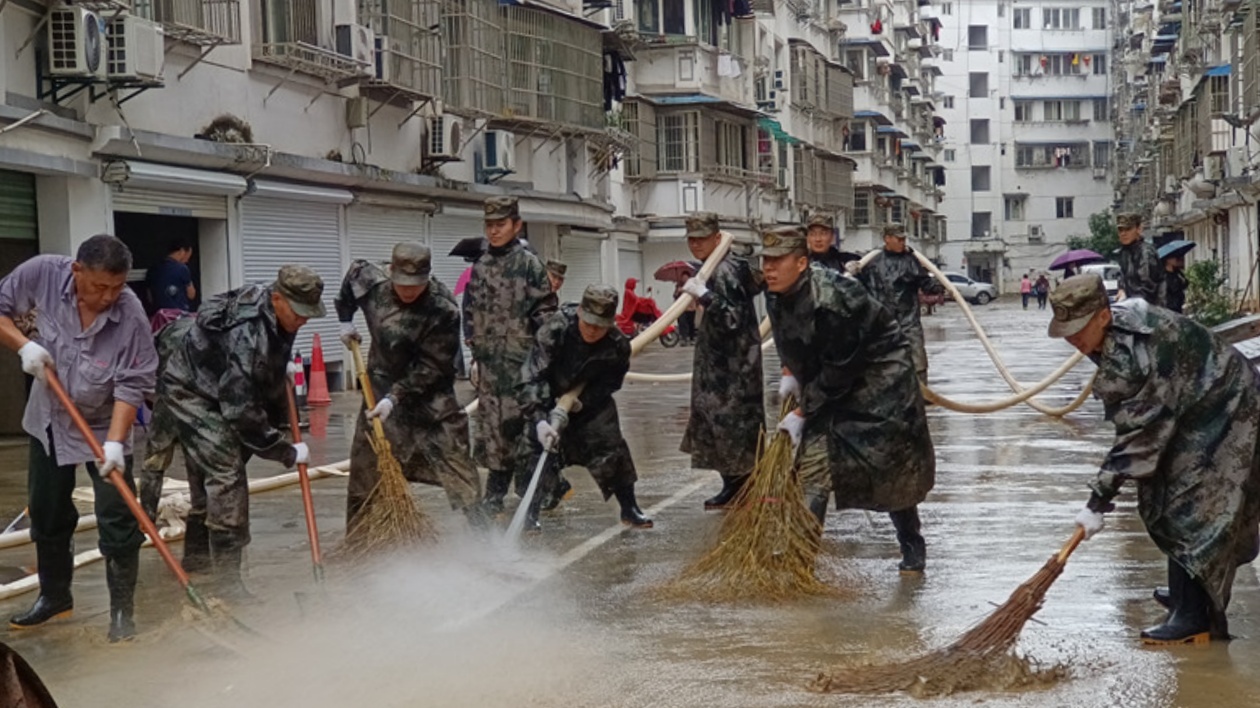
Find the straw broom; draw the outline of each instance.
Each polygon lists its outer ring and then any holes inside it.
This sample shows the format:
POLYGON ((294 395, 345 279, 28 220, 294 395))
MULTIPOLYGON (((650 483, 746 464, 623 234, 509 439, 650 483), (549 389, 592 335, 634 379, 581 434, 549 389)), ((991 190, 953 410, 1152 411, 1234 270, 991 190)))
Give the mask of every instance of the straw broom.
MULTIPOLYGON (((795 453, 789 435, 776 432, 767 446, 764 430, 758 442, 758 453, 753 472, 723 520, 717 545, 697 561, 683 570, 680 576, 660 591, 665 595, 721 602, 748 600, 780 600, 807 595, 835 595, 839 590, 822 582, 814 573, 821 535, 819 524, 804 502, 803 490, 795 472, 795 453)), ((780 417, 791 411, 795 404, 789 400, 784 402, 780 417)))
MULTIPOLYGON (((346 536, 341 552, 351 557, 364 557, 402 548, 431 543, 438 537, 436 527, 416 504, 400 464, 393 454, 379 418, 372 420, 368 440, 377 457, 379 479, 358 514, 348 522, 346 536)), ((367 372, 364 366, 358 342, 351 342, 349 347, 368 410, 372 410, 377 404, 367 372)))
POLYGON ((887 665, 838 667, 827 673, 822 673, 808 686, 814 692, 860 693, 867 694, 909 691, 919 694, 942 694, 964 689, 990 685, 995 677, 1005 676, 1011 683, 1029 683, 1037 678, 1036 672, 1012 653, 1012 649, 1024 625, 1041 607, 1048 589, 1063 571, 1067 559, 1084 538, 1084 531, 1079 528, 1061 550, 1049 559, 1041 569, 1015 591, 1005 603, 952 644, 908 661, 887 665))

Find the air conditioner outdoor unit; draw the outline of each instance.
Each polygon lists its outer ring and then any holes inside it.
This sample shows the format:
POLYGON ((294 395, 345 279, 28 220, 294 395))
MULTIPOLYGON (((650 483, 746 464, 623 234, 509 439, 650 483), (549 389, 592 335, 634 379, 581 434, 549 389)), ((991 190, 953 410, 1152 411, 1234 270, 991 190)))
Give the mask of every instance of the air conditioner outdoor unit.
POLYGON ((485 169, 505 173, 514 172, 515 142, 515 135, 509 132, 500 130, 485 131, 485 150, 484 165, 485 169))
POLYGON ((1028 237, 1029 243, 1040 243, 1044 241, 1044 234, 1042 226, 1038 225, 1029 225, 1028 237))
POLYGON ((784 70, 774 70, 774 88, 778 90, 783 90, 785 87, 784 74, 784 70))
POLYGON ((427 157, 432 159, 453 160, 458 160, 461 138, 460 121, 457 116, 446 115, 431 117, 429 121, 429 134, 427 138, 427 157))
POLYGON ((1096 167, 1093 171, 1093 179, 1098 180, 1106 179, 1107 175, 1107 168, 1103 167, 1096 167))
POLYGON ((52 76, 105 80, 107 75, 105 24, 97 14, 79 7, 57 7, 49 12, 47 26, 49 72, 52 76))
POLYGON ((352 58, 359 63, 361 72, 367 75, 374 75, 377 70, 377 49, 375 33, 371 28, 357 24, 340 24, 335 27, 335 45, 338 53, 352 58))
POLYGON ((164 40, 165 30, 159 23, 133 15, 119 15, 109 20, 107 27, 107 75, 110 80, 135 80, 160 81, 163 73, 165 53, 164 40))

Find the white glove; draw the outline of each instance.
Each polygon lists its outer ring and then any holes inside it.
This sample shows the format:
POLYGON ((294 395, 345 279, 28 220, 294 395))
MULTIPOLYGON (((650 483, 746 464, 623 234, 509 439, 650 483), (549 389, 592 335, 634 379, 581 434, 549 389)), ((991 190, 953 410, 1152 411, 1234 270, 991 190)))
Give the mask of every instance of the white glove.
POLYGON ((478 362, 474 361, 470 364, 469 371, 469 381, 475 387, 473 388, 479 387, 480 381, 480 370, 478 362))
POLYGON ((45 367, 54 367, 54 362, 50 354, 44 347, 33 341, 29 341, 18 349, 18 353, 21 358, 21 365, 24 372, 42 381, 45 380, 45 367))
POLYGON ((366 416, 370 420, 378 417, 383 424, 390 416, 395 406, 392 397, 388 396, 381 399, 373 409, 367 412, 366 416))
POLYGON ((779 395, 781 399, 785 399, 793 395, 799 399, 801 392, 801 388, 798 380, 791 373, 785 373, 782 377, 779 387, 779 395))
POLYGON ((1076 525, 1081 527, 1084 531, 1085 537, 1088 540, 1103 529, 1105 525, 1104 514, 1100 512, 1093 511, 1086 507, 1079 512, 1075 519, 1076 525))
POLYGON ((778 424, 777 429, 786 432, 791 439, 794 448, 799 447, 801 442, 805 419, 795 411, 791 411, 778 424))
POLYGON ((125 471, 126 465, 123 443, 114 441, 106 441, 103 446, 104 457, 100 462, 98 469, 98 474, 101 478, 105 478, 114 471, 125 471))
POLYGON ((855 260, 847 262, 844 267, 847 274, 856 276, 860 273, 861 269, 860 261, 855 260))
POLYGON ((362 342, 361 336, 358 332, 353 322, 340 322, 340 338, 344 345, 349 348, 352 342, 362 342))
POLYGON ((296 454, 294 464, 297 465, 301 465, 309 463, 309 447, 303 442, 299 442, 293 445, 296 454))
POLYGON ((542 420, 537 423, 536 428, 537 439, 544 449, 549 451, 554 450, 560 439, 560 434, 548 421, 542 420))
POLYGON ((303 370, 295 361, 289 361, 286 366, 286 375, 290 385, 295 385, 297 374, 303 370))
POLYGON ((699 300, 709 293, 709 289, 701 279, 693 277, 685 282, 682 286, 682 292, 690 295, 699 300))

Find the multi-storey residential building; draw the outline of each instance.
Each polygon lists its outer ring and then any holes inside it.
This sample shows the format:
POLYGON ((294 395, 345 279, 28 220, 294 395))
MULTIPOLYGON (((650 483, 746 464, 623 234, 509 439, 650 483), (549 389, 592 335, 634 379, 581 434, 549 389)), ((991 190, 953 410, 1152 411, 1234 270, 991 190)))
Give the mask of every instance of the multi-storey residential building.
POLYGON ((1070 237, 1089 235, 1089 215, 1109 209, 1113 153, 1112 3, 1099 0, 1053 0, 1012 2, 1008 0, 959 0, 935 3, 942 22, 942 114, 951 128, 942 146, 947 182, 943 212, 948 215, 951 240, 943 250, 947 264, 1009 292, 1029 269, 1044 269, 1070 237))
POLYGON ((1115 65, 1118 144, 1115 201, 1117 208, 1138 211, 1148 216, 1148 235, 1160 243, 1176 238, 1194 240, 1198 245, 1188 259, 1217 259, 1234 298, 1252 310, 1258 306, 1257 229, 1260 219, 1256 204, 1260 191, 1255 132, 1260 113, 1260 5, 1254 0, 1205 0, 1198 2, 1133 2, 1125 0, 1114 3, 1118 21, 1117 61, 1115 65))

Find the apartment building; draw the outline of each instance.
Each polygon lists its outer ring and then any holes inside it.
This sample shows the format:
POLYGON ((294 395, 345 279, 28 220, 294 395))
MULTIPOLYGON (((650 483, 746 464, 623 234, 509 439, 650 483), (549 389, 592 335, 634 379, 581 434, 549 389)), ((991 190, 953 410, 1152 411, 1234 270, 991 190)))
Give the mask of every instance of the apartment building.
POLYGON ((1096 0, 959 0, 935 3, 942 25, 942 115, 951 128, 941 146, 947 177, 943 207, 952 239, 942 250, 947 265, 1010 293, 1029 269, 1044 269, 1072 236, 1089 235, 1089 215, 1110 209, 1114 150, 1113 105, 1113 28, 1116 18, 1113 3, 1096 0))

